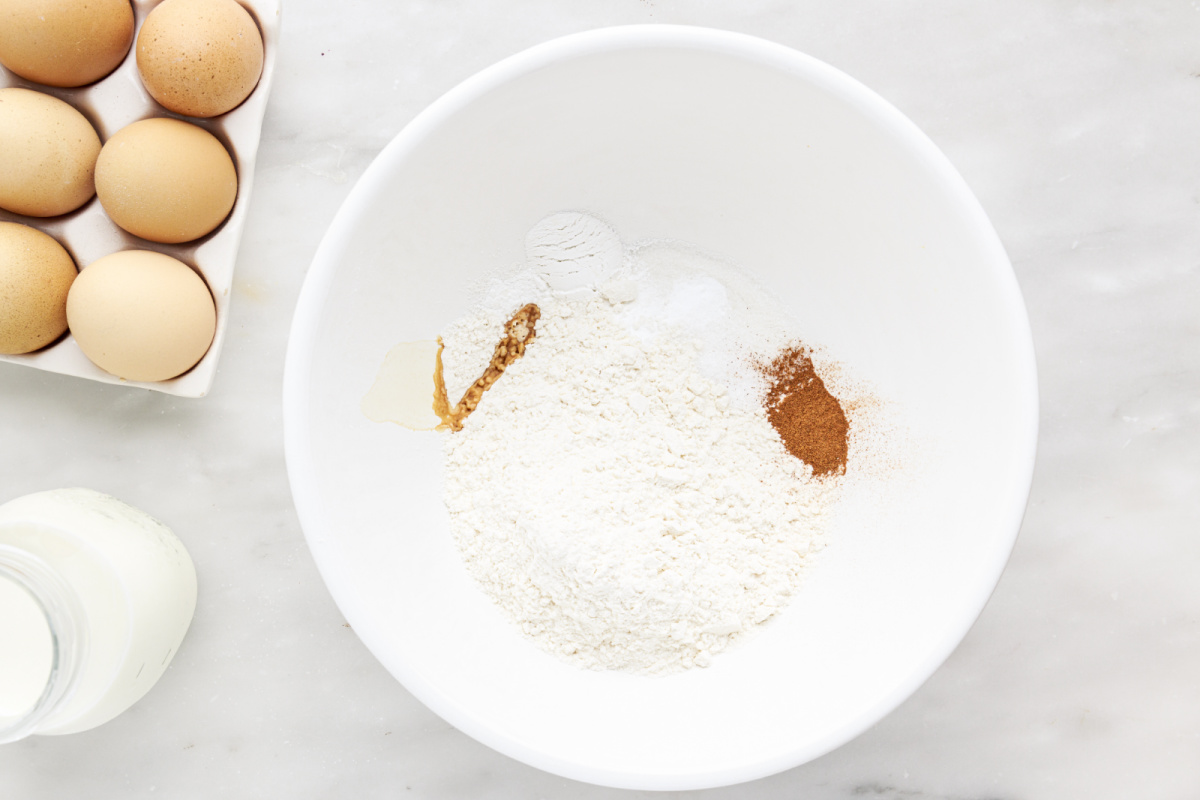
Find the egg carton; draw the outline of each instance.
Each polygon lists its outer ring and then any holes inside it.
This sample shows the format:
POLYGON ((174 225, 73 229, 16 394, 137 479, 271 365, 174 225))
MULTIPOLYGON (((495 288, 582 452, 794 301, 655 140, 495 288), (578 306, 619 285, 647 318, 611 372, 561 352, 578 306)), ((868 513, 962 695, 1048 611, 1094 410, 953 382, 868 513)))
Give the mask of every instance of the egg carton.
MULTIPOLYGON (((23 223, 47 233, 65 247, 81 271, 96 260, 120 250, 137 249, 154 250, 171 256, 194 268, 208 284, 216 306, 216 332, 208 352, 194 367, 176 378, 157 382, 128 381, 100 369, 84 355, 69 332, 47 347, 29 354, 0 355, 0 361, 107 383, 143 388, 183 397, 202 397, 208 393, 215 375, 218 358, 227 333, 229 304, 234 266, 248 208, 261 129, 273 76, 279 33, 282 0, 239 0, 255 19, 261 31, 264 47, 263 71, 258 84, 245 102, 226 114, 207 119, 185 117, 168 111, 153 100, 141 82, 136 63, 136 42, 118 68, 100 81, 77 89, 56 88, 30 82, 0 67, 0 88, 19 87, 40 91, 65 101, 89 118, 103 143, 124 126, 149 117, 177 118, 200 126, 218 138, 231 154, 238 174, 238 194, 229 216, 215 231, 195 241, 176 245, 151 242, 125 232, 109 219, 96 197, 72 213, 52 218, 27 217, 0 209, 0 220, 23 223)), ((133 0, 136 38, 147 15, 162 0, 133 0)))

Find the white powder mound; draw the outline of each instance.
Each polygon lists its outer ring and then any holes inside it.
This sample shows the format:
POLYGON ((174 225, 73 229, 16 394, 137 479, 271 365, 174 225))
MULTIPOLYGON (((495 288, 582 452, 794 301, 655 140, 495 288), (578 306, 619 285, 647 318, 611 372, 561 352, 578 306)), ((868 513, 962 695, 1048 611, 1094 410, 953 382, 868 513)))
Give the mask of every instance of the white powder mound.
POLYGON ((625 271, 637 284, 637 302, 628 307, 630 325, 642 335, 682 335, 699 343, 698 368, 709 381, 727 387, 731 402, 745 410, 758 410, 766 390, 766 378, 750 365, 765 356, 779 352, 795 340, 795 326, 779 302, 759 284, 735 266, 678 242, 658 241, 634 246, 628 252, 625 271))
POLYGON ((595 286, 608 280, 622 265, 624 258, 622 243, 617 233, 607 224, 593 216, 576 212, 560 212, 544 218, 527 233, 525 242, 527 258, 535 276, 548 288, 554 292, 589 297, 595 294, 595 286))
POLYGON ((676 294, 680 318, 659 312, 675 290, 643 279, 635 292, 593 292, 586 301, 547 295, 503 304, 494 301, 443 331, 445 376, 452 400, 481 373, 508 317, 521 304, 535 299, 543 309, 535 340, 484 397, 461 431, 445 437, 446 501, 452 530, 470 573, 506 614, 539 645, 584 667, 658 673, 703 665, 782 609, 798 585, 807 556, 820 546, 820 530, 832 487, 811 480, 808 468, 788 454, 760 408, 734 401, 712 374, 720 371, 721 358, 701 369, 706 355, 702 321, 692 312, 728 313, 716 285, 700 281, 676 294))

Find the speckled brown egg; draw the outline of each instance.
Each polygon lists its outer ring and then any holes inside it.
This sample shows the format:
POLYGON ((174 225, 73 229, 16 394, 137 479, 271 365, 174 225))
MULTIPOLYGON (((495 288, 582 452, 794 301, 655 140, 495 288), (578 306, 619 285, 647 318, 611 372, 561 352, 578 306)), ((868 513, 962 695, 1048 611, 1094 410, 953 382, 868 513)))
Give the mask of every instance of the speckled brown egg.
POLYGON ((216 318, 215 303, 204 280, 189 266, 165 254, 140 249, 117 252, 91 263, 80 272, 69 292, 66 311, 71 333, 83 353, 101 369, 128 380, 153 382, 171 379, 189 370, 204 356, 214 339, 216 318))
POLYGON ((97 81, 112 72, 122 61, 132 45, 135 25, 131 0, 0 0, 0 63, 19 76, 38 83, 59 87, 78 87, 97 81))
POLYGON ((135 235, 155 242, 178 243, 194 240, 214 230, 229 214, 237 195, 237 173, 229 153, 216 137, 197 125, 172 118, 151 118, 134 123, 121 129, 106 142, 97 161, 95 177, 97 195, 104 210, 117 225, 135 235))
POLYGON ((36 351, 58 339, 67 330, 66 303, 69 290, 77 274, 73 259, 59 243, 47 234, 28 226, 11 222, 0 222, 0 354, 18 354, 36 351))
POLYGON ((86 203, 94 194, 94 169, 101 145, 97 132, 81 113, 66 102, 42 93, 22 88, 0 88, 0 207, 19 214, 38 217, 54 216, 70 212, 86 203))
POLYGON ((139 72, 146 89, 155 100, 169 110, 183 115, 206 118, 226 113, 245 101, 257 84, 263 68, 264 50, 260 32, 252 16, 234 0, 165 0, 148 15, 137 38, 136 57, 139 72))

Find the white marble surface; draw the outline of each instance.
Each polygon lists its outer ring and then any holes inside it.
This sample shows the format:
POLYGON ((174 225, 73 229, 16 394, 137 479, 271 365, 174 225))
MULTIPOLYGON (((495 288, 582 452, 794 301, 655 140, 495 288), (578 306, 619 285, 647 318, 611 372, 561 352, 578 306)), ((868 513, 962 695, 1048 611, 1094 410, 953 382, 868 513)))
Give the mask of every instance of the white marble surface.
POLYGON ((382 146, 425 105, 466 76, 507 55, 554 36, 604 25, 647 22, 700 24, 757 34, 819 57, 869 85, 904 111, 940 145, 977 193, 1008 249, 1026 297, 1038 351, 1042 398, 1040 451, 1028 512, 1011 563, 979 622, 944 666, 908 702, 864 735, 815 762, 754 783, 696 794, 714 798, 1186 798, 1200 796, 1200 362, 1200 2, 1181 0, 796 1, 556 0, 345 1, 286 0, 278 66, 232 298, 229 336, 211 396, 191 401, 0 364, 0 500, 56 486, 83 485, 112 493, 169 522, 193 553, 201 581, 200 604, 190 635, 161 683, 129 713, 91 732, 0 746, 0 797, 10 800, 86 798, 612 798, 638 795, 566 781, 503 757, 449 727, 405 692, 360 644, 331 601, 303 542, 284 471, 280 410, 282 366, 292 308, 318 240, 347 192, 382 146))

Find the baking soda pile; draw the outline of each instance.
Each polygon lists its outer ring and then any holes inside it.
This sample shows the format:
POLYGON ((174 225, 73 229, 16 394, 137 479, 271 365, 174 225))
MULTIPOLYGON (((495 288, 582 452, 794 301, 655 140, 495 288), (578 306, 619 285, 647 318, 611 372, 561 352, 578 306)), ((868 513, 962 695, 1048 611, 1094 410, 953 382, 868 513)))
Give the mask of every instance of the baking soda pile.
POLYGON ((531 270, 495 286, 476 311, 443 332, 446 385, 452 397, 477 377, 512 309, 531 299, 542 307, 536 338, 493 386, 459 432, 444 437, 447 506, 452 531, 470 572, 494 601, 539 645, 584 667, 658 673, 709 664, 710 659, 780 611, 797 588, 808 556, 819 547, 822 521, 835 486, 811 480, 811 469, 788 454, 757 401, 754 375, 736 368, 747 347, 779 344, 780 328, 736 318, 745 302, 731 302, 727 285, 700 268, 700 257, 661 245, 612 261, 610 241, 592 249, 608 258, 598 268, 578 274, 534 257, 531 270), (570 287, 553 284, 569 273, 570 287))

